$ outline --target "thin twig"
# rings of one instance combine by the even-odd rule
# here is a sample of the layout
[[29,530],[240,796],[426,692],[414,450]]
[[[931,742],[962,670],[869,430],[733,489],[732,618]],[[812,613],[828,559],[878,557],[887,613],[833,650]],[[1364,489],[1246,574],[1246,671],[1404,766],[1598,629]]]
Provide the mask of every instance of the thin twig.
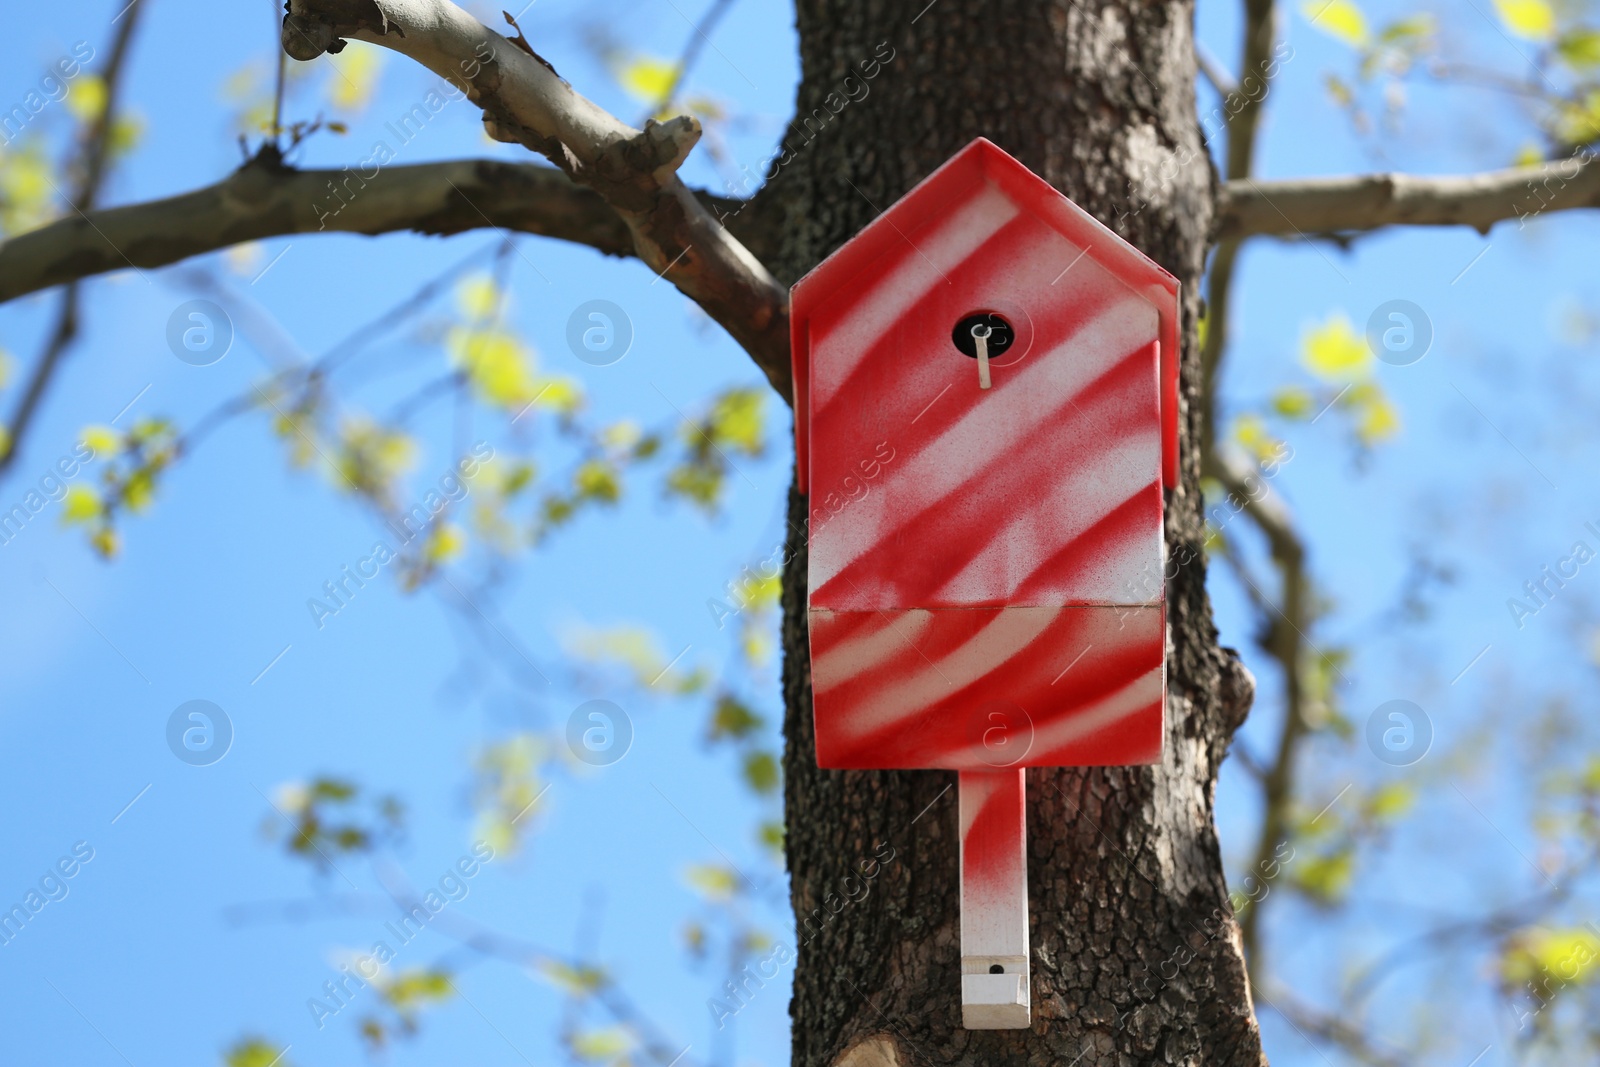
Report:
[[[102,77],[106,92],[102,109],[83,132],[78,159],[69,169],[77,172],[78,183],[71,200],[72,214],[80,215],[93,208],[102,188],[110,160],[110,145],[130,41],[146,2],[126,11],[115,32],[108,62]],[[0,478],[11,468],[31,428],[46,391],[79,330],[80,283],[74,279],[63,292],[54,329],[31,374],[9,424],[7,439],[0,443]]]
[[712,4],[692,31],[674,71],[671,81],[650,112],[641,119],[640,124],[666,112],[671,106],[689,71],[695,64],[717,23],[732,5],[732,0],[713,0]]

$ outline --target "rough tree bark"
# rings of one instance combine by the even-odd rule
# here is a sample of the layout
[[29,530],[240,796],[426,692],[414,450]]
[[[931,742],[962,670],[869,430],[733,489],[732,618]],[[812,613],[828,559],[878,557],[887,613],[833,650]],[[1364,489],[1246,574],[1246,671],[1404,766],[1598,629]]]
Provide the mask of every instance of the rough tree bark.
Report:
[[[1034,1024],[1029,1031],[967,1032],[960,1027],[955,776],[952,772],[828,772],[815,767],[804,600],[806,500],[792,493],[784,606],[787,851],[800,942],[792,1008],[794,1067],[896,1063],[1258,1064],[1264,1061],[1213,824],[1217,769],[1251,699],[1252,683],[1235,656],[1218,647],[1204,582],[1195,403],[1186,405],[1183,484],[1168,496],[1169,703],[1167,756],[1161,768],[1029,770],[1027,778]],[[793,153],[757,200],[785,215],[785,236],[771,269],[790,284],[976,135],[992,139],[1175,274],[1185,286],[1184,391],[1192,399],[1199,384],[1194,323],[1216,187],[1195,112],[1191,5],[1185,0],[995,0],[982,4],[937,0],[913,20],[917,6],[878,0],[799,0],[801,76],[796,120],[784,139]],[[833,113],[848,77],[884,41],[896,51],[863,99]],[[848,904],[844,880],[863,865],[874,874],[868,896]]]

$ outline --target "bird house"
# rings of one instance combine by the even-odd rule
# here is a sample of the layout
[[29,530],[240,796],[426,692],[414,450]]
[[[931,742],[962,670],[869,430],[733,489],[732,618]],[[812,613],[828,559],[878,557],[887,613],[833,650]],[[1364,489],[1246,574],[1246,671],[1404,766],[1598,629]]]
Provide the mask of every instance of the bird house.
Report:
[[823,768],[891,769],[940,768],[959,771],[963,1023],[969,1028],[1024,1028],[1030,1019],[1023,767],[1157,764],[1164,733],[1163,488],[1177,484],[1178,280],[996,146],[979,138],[934,172],[795,285],[791,311],[798,477],[809,498],[808,612],[817,758]]

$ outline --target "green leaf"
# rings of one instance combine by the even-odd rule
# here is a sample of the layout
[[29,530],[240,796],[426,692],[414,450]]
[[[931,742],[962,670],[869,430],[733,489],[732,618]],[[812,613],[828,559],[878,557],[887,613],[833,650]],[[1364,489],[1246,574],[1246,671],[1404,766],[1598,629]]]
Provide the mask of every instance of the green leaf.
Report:
[[646,689],[664,690],[680,694],[696,692],[706,684],[709,677],[702,666],[686,673],[662,653],[660,642],[652,631],[642,626],[620,625],[607,628],[576,627],[567,638],[565,643],[574,655],[596,663],[616,663],[628,668],[637,684]]
[[692,887],[709,899],[719,901],[731,899],[737,888],[737,874],[729,868],[707,865],[691,865],[685,872],[686,879]]
[[[1582,785],[1585,790],[1591,792],[1600,792],[1600,754],[1589,758],[1582,777]],[[1599,641],[1596,646],[1600,646]]]
[[732,389],[720,396],[713,407],[709,421],[713,438],[720,444],[729,446],[750,456],[760,456],[764,447],[764,392],[753,389]]
[[673,86],[679,76],[679,65],[673,61],[647,55],[639,55],[621,65],[616,72],[618,80],[626,91],[637,99],[649,104],[654,104],[661,100]]
[[603,428],[598,435],[601,442],[607,449],[623,452],[629,452],[636,448],[643,438],[643,432],[638,423],[630,419],[624,419]]
[[1279,454],[1282,442],[1268,431],[1265,421],[1259,416],[1252,414],[1244,414],[1235,419],[1232,428],[1232,435],[1235,441],[1255,458],[1260,463],[1265,463]]
[[112,458],[122,450],[123,438],[119,432],[109,426],[93,425],[84,428],[80,435],[81,440],[94,452],[97,458]]
[[311,797],[339,801],[346,801],[352,799],[357,791],[357,787],[351,783],[341,780],[326,778],[319,778],[314,781],[311,788]]
[[485,321],[491,317],[499,303],[500,291],[489,274],[478,272],[468,276],[458,283],[455,293],[458,307],[464,317],[470,321]]
[[450,998],[455,991],[447,972],[417,968],[403,972],[380,988],[383,995],[396,1009],[409,1010],[430,1002],[439,1002]]
[[736,740],[742,739],[763,726],[765,720],[733,695],[725,692],[717,698],[711,718],[709,734],[711,740],[716,741],[730,738]]
[[1352,846],[1347,845],[1327,855],[1310,855],[1297,859],[1290,867],[1295,884],[1317,903],[1330,904],[1337,903],[1350,886],[1354,869],[1354,852]]
[[98,554],[106,559],[114,558],[120,550],[120,538],[116,531],[109,527],[103,527],[91,534],[90,541],[91,545]]
[[685,463],[676,466],[669,471],[666,481],[668,491],[683,496],[706,509],[712,509],[717,502],[724,479],[722,471],[708,465],[695,463]]
[[544,960],[539,963],[538,969],[541,974],[559,988],[573,996],[586,996],[602,988],[606,982],[605,973],[600,969],[584,965],[574,966],[556,960]]
[[781,575],[775,574],[771,576],[757,576],[741,583],[738,590],[745,609],[758,610],[776,605],[781,596],[782,588]]
[[1344,382],[1367,375],[1372,369],[1374,358],[1364,336],[1357,331],[1346,314],[1341,311],[1331,316],[1326,322],[1309,330],[1303,338],[1302,349],[1302,363],[1316,376],[1329,382]]
[[1587,981],[1595,977],[1600,959],[1600,938],[1586,928],[1556,929],[1539,928],[1523,932],[1513,939],[1502,962],[1502,973],[1511,984],[1521,985],[1533,980],[1546,972],[1562,983]]
[[1548,41],[1553,37],[1556,23],[1554,10],[1547,0],[1494,0],[1496,9],[1507,28],[1514,34],[1533,41]]
[[1568,143],[1585,144],[1600,135],[1600,89],[1590,90],[1579,103],[1565,103],[1561,106],[1556,125],[1558,135]]
[[606,503],[614,503],[621,497],[621,483],[617,471],[612,465],[601,459],[590,459],[582,464],[575,473],[574,482],[576,490],[580,498],[599,500]]
[[1398,410],[1375,379],[1357,383],[1344,391],[1338,401],[1338,406],[1350,412],[1354,418],[1356,434],[1361,443],[1369,447],[1383,442],[1398,434],[1401,424]]
[[350,40],[344,50],[328,57],[333,71],[327,82],[328,99],[334,108],[346,111],[359,111],[365,108],[374,95],[384,56],[378,46]]
[[543,737],[521,732],[485,747],[476,755],[474,798],[478,832],[497,852],[515,852],[520,834],[530,830],[543,803],[540,799],[544,792],[543,767],[550,757],[549,746]]
[[69,488],[63,500],[63,520],[69,524],[89,522],[101,514],[103,505],[98,494],[93,488],[83,485],[74,485]]
[[76,118],[85,123],[97,120],[104,110],[108,99],[108,90],[104,79],[96,74],[85,74],[71,84],[66,100],[66,105]]
[[1300,420],[1310,415],[1315,409],[1315,399],[1310,390],[1300,386],[1289,386],[1278,390],[1272,397],[1272,408],[1279,415],[1289,419]]
[[151,469],[147,467],[141,467],[130,474],[122,488],[122,501],[133,512],[142,512],[148,508],[153,499],[154,489],[154,478]]
[[1576,68],[1585,69],[1600,66],[1600,30],[1585,28],[1577,28],[1564,33],[1556,42],[1556,51],[1568,64]]
[[[465,371],[479,396],[485,402],[502,406],[513,412],[519,412],[539,394],[533,379],[534,356],[514,335],[500,329],[456,327],[447,332],[446,347],[453,364]],[[481,290],[469,285],[463,287],[462,307],[476,309],[486,298]]]
[[625,1027],[615,1026],[598,1030],[588,1031],[574,1035],[571,1044],[574,1054],[584,1060],[602,1062],[618,1059],[634,1047],[634,1038]]
[[424,549],[424,556],[430,563],[443,564],[453,561],[463,553],[466,543],[466,533],[458,524],[444,523],[436,526],[429,537]]
[[1353,106],[1355,96],[1354,91],[1350,86],[1335,74],[1331,72],[1324,73],[1323,84],[1331,99],[1337,107],[1345,108]]
[[1417,796],[1416,786],[1406,782],[1394,782],[1382,786],[1367,799],[1366,808],[1370,817],[1377,821],[1393,821],[1403,816],[1414,806]]
[[1352,0],[1306,0],[1300,10],[1315,28],[1354,47],[1362,47],[1367,43],[1369,35],[1364,14]]
[[743,764],[743,773],[748,784],[759,794],[767,794],[777,790],[780,778],[778,764],[772,754],[763,751],[750,753],[745,758]]
[[771,635],[766,629],[750,624],[754,621],[752,617],[747,617],[747,623],[743,630],[741,650],[748,661],[755,667],[764,667],[770,660],[774,650],[774,643]]
[[1437,21],[1432,14],[1422,13],[1397,20],[1386,25],[1379,35],[1379,39],[1382,43],[1403,45],[1412,44],[1432,36],[1437,28]]
[[290,1062],[285,1056],[287,1048],[279,1048],[259,1037],[242,1038],[224,1053],[224,1062],[227,1067],[291,1067]]
[[532,463],[523,461],[515,464],[505,477],[500,490],[507,497],[513,496],[533,481],[536,475],[536,468]]
[[1512,165],[1520,167],[1535,166],[1542,164],[1546,158],[1540,145],[1526,142],[1518,151],[1512,161]]

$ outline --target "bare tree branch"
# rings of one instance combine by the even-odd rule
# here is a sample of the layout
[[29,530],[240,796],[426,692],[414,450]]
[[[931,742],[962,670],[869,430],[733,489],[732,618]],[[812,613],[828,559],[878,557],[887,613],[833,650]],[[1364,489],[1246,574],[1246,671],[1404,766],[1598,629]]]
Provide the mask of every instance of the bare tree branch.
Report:
[[1485,233],[1496,223],[1512,219],[1526,220],[1547,211],[1600,207],[1600,168],[1591,152],[1582,150],[1575,156],[1539,165],[1461,176],[1426,177],[1397,174],[1383,174],[1275,181],[1229,180],[1221,191],[1216,213],[1218,239],[1226,241],[1252,236],[1314,235],[1365,231],[1393,225],[1467,225]]
[[1340,1015],[1324,1012],[1299,999],[1290,988],[1281,987],[1273,989],[1272,1000],[1268,1000],[1258,992],[1258,999],[1280,1014],[1301,1032],[1343,1050],[1358,1062],[1377,1067],[1397,1067],[1416,1062],[1415,1058],[1381,1048],[1362,1028]]
[[636,131],[579,94],[522,40],[515,44],[487,28],[448,0],[291,0],[283,26],[283,48],[295,59],[308,60],[343,47],[345,38],[366,41],[403,53],[460,88],[484,113],[485,130],[496,139],[525,146],[548,157],[573,180],[598,192],[628,225],[637,255],[704,309],[747,350],[782,397],[790,396],[787,292],[754,255],[730,234],[681,181],[676,172],[701,136],[700,124],[686,115]]
[[[1276,71],[1272,58],[1277,18],[1273,0],[1245,0],[1239,75],[1230,79],[1233,89],[1225,93],[1223,112],[1226,116],[1227,147],[1222,176],[1230,183],[1248,178],[1252,171],[1262,106]],[[1229,337],[1230,296],[1239,241],[1221,238],[1213,254],[1206,289],[1206,330],[1201,349],[1202,407],[1199,445],[1203,456],[1211,450],[1215,436],[1216,381]],[[1206,68],[1197,49],[1197,62]]]
[[[106,94],[100,112],[84,130],[74,168],[78,181],[70,202],[77,216],[92,208],[103,186],[109,164],[111,136],[129,47],[140,12],[130,11],[115,35],[103,79]],[[80,301],[79,287],[75,280],[63,292],[56,324],[43,352],[33,368],[0,446],[0,476],[11,467],[59,365],[78,333]],[[0,285],[4,285],[5,267],[0,263]]]
[[[1217,478],[1229,495],[1238,501],[1267,539],[1270,554],[1279,573],[1279,602],[1273,605],[1262,590],[1252,587],[1252,599],[1256,601],[1261,625],[1261,647],[1278,662],[1283,675],[1285,713],[1276,748],[1261,778],[1263,816],[1250,872],[1259,878],[1289,834],[1297,750],[1307,732],[1305,668],[1306,634],[1312,622],[1311,590],[1305,564],[1305,548],[1285,503],[1268,486],[1254,467],[1236,453],[1212,447],[1204,457],[1205,474]],[[1259,907],[1248,908],[1241,920],[1241,936],[1253,981],[1261,981],[1265,970]],[[1250,582],[1242,569],[1241,579]]]
[[1197,40],[1195,44],[1195,56],[1198,69],[1202,75],[1218,94],[1225,97],[1238,91],[1238,85],[1232,74],[1227,71],[1210,51]]
[[[155,268],[245,242],[300,233],[343,232],[373,235],[407,230],[444,235],[485,227],[497,227],[585,244],[609,255],[633,255],[634,244],[627,226],[596,192],[574,185],[563,173],[546,166],[479,159],[391,167],[364,181],[355,170],[297,170],[283,165],[268,151],[218,183],[172,198],[72,215],[0,243],[0,303],[52,285],[130,266]],[[744,202],[701,195],[708,210],[727,216],[730,225],[755,248],[763,248],[754,212],[743,212]]]

